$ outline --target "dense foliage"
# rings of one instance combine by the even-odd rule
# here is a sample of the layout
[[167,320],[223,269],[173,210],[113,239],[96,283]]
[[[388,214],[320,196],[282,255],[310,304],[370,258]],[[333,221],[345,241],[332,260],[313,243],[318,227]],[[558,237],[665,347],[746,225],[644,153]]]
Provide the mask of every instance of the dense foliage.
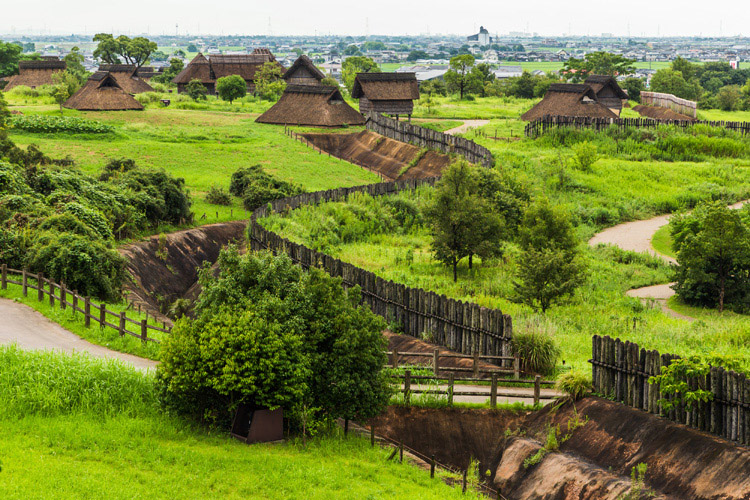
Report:
[[255,87],[255,93],[263,99],[274,101],[279,99],[283,93],[286,87],[286,82],[283,78],[282,68],[276,62],[266,62],[256,74],[254,79]]
[[61,132],[80,133],[87,133],[100,134],[111,133],[115,130],[111,125],[107,125],[98,121],[74,117],[69,117],[42,115],[14,115],[9,122],[10,127],[30,132],[43,133],[57,133]]
[[344,290],[340,281],[317,269],[304,271],[287,257],[267,253],[240,255],[235,247],[221,252],[218,262],[218,277],[208,266],[200,272],[201,294],[196,305],[196,318],[178,320],[165,347],[158,373],[166,403],[180,411],[194,416],[227,422],[238,404],[245,403],[271,408],[282,407],[303,420],[312,414],[317,418],[367,418],[377,414],[388,401],[390,390],[383,367],[386,362],[382,320],[361,305],[358,288]]
[[247,93],[247,85],[244,79],[238,75],[231,75],[219,78],[216,82],[216,94],[223,100],[229,101],[231,103],[236,99],[244,97]]
[[301,186],[277,179],[265,173],[260,165],[257,165],[240,169],[232,174],[229,190],[231,194],[242,198],[245,209],[252,210],[270,201],[277,199],[296,195],[304,192]]

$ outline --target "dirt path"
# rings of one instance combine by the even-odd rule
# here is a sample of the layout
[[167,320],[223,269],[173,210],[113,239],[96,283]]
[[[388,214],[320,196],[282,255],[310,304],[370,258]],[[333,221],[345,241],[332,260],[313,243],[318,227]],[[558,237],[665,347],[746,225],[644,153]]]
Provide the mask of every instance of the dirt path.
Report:
[[471,129],[480,127],[488,124],[490,120],[464,120],[464,122],[461,126],[450,129],[443,133],[451,135],[456,135],[461,134],[467,132]]
[[0,344],[16,343],[20,348],[27,350],[54,350],[68,353],[75,352],[86,352],[95,357],[118,359],[143,370],[154,369],[158,362],[123,353],[117,352],[84,340],[48,319],[28,306],[6,299],[0,299],[0,317],[5,318],[0,324]]
[[[502,387],[499,380],[498,387],[498,395],[497,399],[499,404],[504,404],[523,403],[529,405],[533,405],[533,388],[527,387]],[[489,401],[490,397],[490,385],[483,385],[454,384],[454,391],[459,392],[481,392],[487,395],[458,395],[454,396],[454,402],[463,403],[484,403]],[[540,393],[541,397],[540,401],[544,406],[553,400],[551,398],[561,397],[565,394],[554,389],[546,388],[541,388]],[[414,390],[435,390],[436,388],[442,391],[447,391],[449,386],[441,384],[437,386],[431,385],[417,384],[411,386]],[[422,394],[415,394],[414,397],[418,397]]]

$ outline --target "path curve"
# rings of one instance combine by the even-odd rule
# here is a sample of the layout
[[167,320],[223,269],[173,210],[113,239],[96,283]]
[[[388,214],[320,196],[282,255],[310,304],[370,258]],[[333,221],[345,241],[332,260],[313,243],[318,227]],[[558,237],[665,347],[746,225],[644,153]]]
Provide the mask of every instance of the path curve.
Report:
[[490,120],[464,120],[462,125],[445,131],[444,134],[455,135],[461,134],[467,132],[472,129],[477,128],[489,124]]
[[[650,254],[672,264],[678,263],[674,258],[657,252],[652,245],[653,236],[660,228],[668,224],[671,213],[649,219],[624,223],[608,228],[594,235],[588,242],[591,247],[600,244],[610,244],[626,250]],[[670,287],[675,283],[665,283],[626,291],[626,295],[637,298],[654,300],[661,305],[662,310],[667,314],[674,317],[691,321],[695,319],[681,314],[667,307],[667,300],[675,294],[674,290]],[[729,209],[739,209],[750,201],[746,200],[729,205]]]
[[142,370],[153,370],[159,364],[155,361],[111,350],[89,342],[51,321],[30,307],[8,299],[0,299],[0,317],[4,318],[0,324],[0,345],[15,343],[23,350],[53,350],[67,353],[78,352],[85,352],[94,357],[113,359],[117,359]]

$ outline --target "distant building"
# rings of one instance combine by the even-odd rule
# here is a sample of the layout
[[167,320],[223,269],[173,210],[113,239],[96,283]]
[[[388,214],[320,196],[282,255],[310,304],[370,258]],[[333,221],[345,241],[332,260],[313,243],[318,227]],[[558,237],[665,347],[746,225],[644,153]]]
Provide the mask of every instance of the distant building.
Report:
[[589,75],[586,79],[584,83],[590,86],[596,94],[597,100],[607,107],[619,116],[623,105],[623,101],[628,99],[627,94],[618,84],[614,77],[603,75]]
[[104,71],[95,72],[87,81],[85,85],[68,99],[62,106],[70,109],[100,111],[139,110],[144,110],[143,106],[119,85],[118,81],[111,73]]
[[410,118],[413,111],[413,101],[419,98],[419,88],[415,73],[360,73],[356,76],[351,95],[354,99],[359,99],[360,112],[364,114],[372,110],[376,112],[398,117],[404,115]]
[[320,127],[341,127],[349,125],[363,125],[365,121],[364,117],[346,102],[337,87],[324,86],[317,84],[306,84],[300,85],[290,84],[286,88],[282,96],[277,103],[255,120],[260,123],[284,125],[298,125]]
[[325,76],[306,55],[300,55],[294,62],[288,70],[284,73],[283,78],[287,83],[289,85],[319,85]]
[[544,98],[526,113],[521,116],[522,120],[529,121],[550,116],[605,118],[617,118],[616,114],[597,100],[595,91],[588,84],[566,84],[558,83],[550,86]]
[[481,25],[479,33],[472,35],[467,37],[467,41],[471,44],[476,44],[481,46],[485,46],[489,45],[495,41],[490,35],[488,30]]
[[26,86],[33,89],[45,85],[54,85],[53,74],[66,70],[66,65],[65,61],[48,59],[37,61],[19,61],[19,74],[10,77],[4,90],[8,91],[17,86]]
[[146,92],[152,92],[154,89],[147,83],[145,79],[137,75],[138,70],[135,65],[115,64],[103,64],[99,66],[98,72],[107,72],[116,79],[118,84],[123,90],[129,94],[136,94]]
[[215,84],[219,78],[232,75],[239,75],[246,81],[248,92],[254,92],[255,88],[254,80],[255,74],[265,63],[274,62],[284,69],[276,60],[273,54],[267,49],[258,48],[254,50],[252,54],[244,55],[216,55],[210,54],[207,59],[202,53],[198,53],[191,61],[172,81],[178,85],[178,93],[184,93],[189,82],[195,79],[200,81],[212,95],[216,93]]
[[518,77],[522,76],[523,72],[522,66],[518,65],[516,66],[500,66],[495,70],[493,72],[496,79],[504,79],[509,78]]

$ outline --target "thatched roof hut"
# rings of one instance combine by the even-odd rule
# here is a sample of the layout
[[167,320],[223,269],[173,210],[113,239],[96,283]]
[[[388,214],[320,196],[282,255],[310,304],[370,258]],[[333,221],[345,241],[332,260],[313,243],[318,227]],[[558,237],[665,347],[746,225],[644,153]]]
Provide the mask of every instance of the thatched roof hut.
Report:
[[584,83],[589,85],[593,89],[597,96],[597,100],[610,109],[619,116],[623,105],[623,100],[627,100],[628,96],[626,92],[621,88],[614,77],[603,75],[591,75],[585,79]]
[[91,76],[83,87],[66,101],[63,106],[67,108],[80,110],[103,111],[126,110],[144,110],[143,106],[121,87],[117,80],[110,72],[98,71]]
[[305,55],[300,55],[295,61],[289,69],[284,73],[283,78],[288,84],[297,85],[320,85],[321,80],[326,77],[315,65],[310,58]]
[[413,100],[419,99],[419,88],[415,73],[357,73],[352,91],[352,97],[359,100],[360,112],[365,113],[371,110],[381,113],[398,116],[403,115],[411,116],[413,109]]
[[136,94],[146,92],[150,92],[154,90],[146,81],[137,75],[138,68],[134,65],[120,64],[104,64],[99,66],[99,71],[108,72],[115,78],[122,89],[129,94]]
[[54,85],[53,74],[62,71],[66,70],[66,62],[58,60],[19,61],[19,74],[10,77],[7,84],[4,89],[6,91],[18,86],[26,86],[32,89],[44,85]]
[[272,53],[267,49],[256,49],[252,54],[242,55],[211,55],[207,58],[200,52],[194,58],[172,81],[177,84],[179,93],[185,93],[187,84],[192,80],[197,79],[207,88],[209,94],[215,94],[215,83],[220,78],[232,75],[239,75],[246,81],[248,91],[252,93],[255,89],[254,80],[255,74],[264,63],[271,62],[278,63]]
[[339,127],[349,125],[363,125],[365,121],[364,117],[346,102],[337,87],[316,85],[288,85],[283,95],[277,103],[255,120],[260,123],[291,125],[300,125],[322,127]]
[[606,118],[617,118],[616,114],[599,102],[593,89],[588,84],[565,84],[559,83],[551,85],[544,98],[529,111],[521,115],[521,119],[529,121],[548,116],[560,116]]

